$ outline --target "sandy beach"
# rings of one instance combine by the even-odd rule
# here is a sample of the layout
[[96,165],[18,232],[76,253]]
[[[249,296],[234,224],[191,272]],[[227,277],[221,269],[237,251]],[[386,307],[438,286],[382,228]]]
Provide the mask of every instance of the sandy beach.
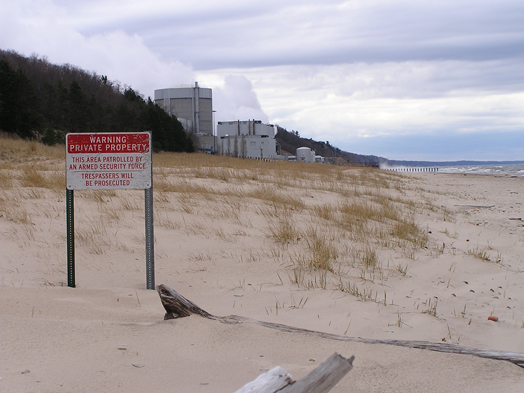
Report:
[[[318,164],[276,163],[195,155],[158,154],[154,156],[155,284],[166,284],[213,315],[233,315],[347,337],[425,341],[471,348],[524,353],[524,177],[430,173],[399,174],[376,169],[339,167]],[[336,392],[492,392],[522,392],[524,369],[510,362],[387,345],[333,340],[313,334],[288,333],[250,323],[226,324],[196,316],[164,321],[164,310],[156,291],[146,289],[144,238],[144,191],[75,191],[76,288],[67,288],[64,162],[57,151],[23,143],[3,150],[0,165],[0,392],[233,392],[267,370],[279,365],[299,380],[336,351],[347,358],[355,354],[354,369],[331,391]]]

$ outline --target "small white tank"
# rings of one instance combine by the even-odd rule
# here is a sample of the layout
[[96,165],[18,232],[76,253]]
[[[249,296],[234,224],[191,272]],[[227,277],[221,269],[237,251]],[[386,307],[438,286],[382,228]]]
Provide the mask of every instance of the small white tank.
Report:
[[296,149],[296,161],[299,162],[312,162],[311,159],[311,149],[307,147],[301,147]]

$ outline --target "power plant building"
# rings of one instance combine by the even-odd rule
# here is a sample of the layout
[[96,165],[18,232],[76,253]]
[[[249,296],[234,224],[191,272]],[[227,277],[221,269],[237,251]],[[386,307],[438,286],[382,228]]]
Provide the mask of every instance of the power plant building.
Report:
[[213,135],[213,129],[212,89],[199,87],[196,81],[194,87],[188,86],[172,88],[158,89],[154,91],[154,102],[165,110],[168,114],[176,116],[188,131],[194,132],[197,136],[204,135]]
[[218,122],[217,129],[217,150],[218,154],[236,157],[268,159],[273,158],[278,158],[275,136],[275,126],[268,124],[264,124],[258,120],[248,120],[246,121],[240,121]]
[[[212,89],[200,87],[196,81],[194,86],[189,85],[178,87],[160,89],[154,90],[154,102],[161,107],[170,115],[174,115],[183,125],[187,131],[193,133],[198,139],[198,149],[209,153],[225,155],[235,157],[263,159],[288,159],[284,156],[280,156],[277,151],[276,134],[276,126],[269,124],[264,124],[259,120],[253,120],[218,122],[215,136],[212,100]],[[296,161],[307,162],[323,161],[322,157],[315,157],[315,151],[304,146],[296,150]]]

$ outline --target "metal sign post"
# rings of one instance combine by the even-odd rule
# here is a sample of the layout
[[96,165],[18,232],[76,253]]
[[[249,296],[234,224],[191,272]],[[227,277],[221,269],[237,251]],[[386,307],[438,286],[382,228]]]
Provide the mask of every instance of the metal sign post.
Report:
[[145,189],[145,239],[146,273],[146,285],[147,289],[155,289],[154,262],[154,237],[153,214],[153,193],[152,174],[151,177],[151,187]]
[[75,259],[74,236],[74,191],[72,190],[66,189],[66,209],[67,231],[67,266],[68,286],[75,288]]
[[152,167],[152,139],[151,132],[141,132],[137,133],[112,133],[66,134],[66,164],[67,262],[68,286],[75,287],[74,213],[74,190],[133,189],[145,189],[145,226],[146,248],[146,281],[147,289],[155,289],[154,270],[153,196]]

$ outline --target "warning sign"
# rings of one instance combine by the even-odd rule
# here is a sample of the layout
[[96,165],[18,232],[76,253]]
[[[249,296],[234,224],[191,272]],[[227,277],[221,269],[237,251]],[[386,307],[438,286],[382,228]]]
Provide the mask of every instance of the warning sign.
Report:
[[138,133],[118,133],[66,134],[66,177],[67,189],[72,190],[128,189],[146,189],[151,187],[152,166],[151,153],[151,133],[147,132]]

